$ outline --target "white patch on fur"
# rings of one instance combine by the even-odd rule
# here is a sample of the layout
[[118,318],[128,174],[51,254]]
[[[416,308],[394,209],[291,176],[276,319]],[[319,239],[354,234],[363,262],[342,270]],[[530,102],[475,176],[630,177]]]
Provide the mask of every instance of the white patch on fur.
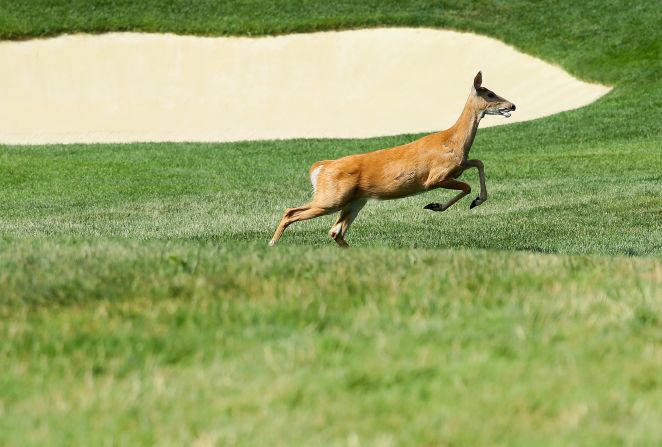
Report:
[[321,172],[322,166],[320,166],[313,170],[313,171],[310,175],[310,177],[314,192],[316,190],[317,180],[320,170]]

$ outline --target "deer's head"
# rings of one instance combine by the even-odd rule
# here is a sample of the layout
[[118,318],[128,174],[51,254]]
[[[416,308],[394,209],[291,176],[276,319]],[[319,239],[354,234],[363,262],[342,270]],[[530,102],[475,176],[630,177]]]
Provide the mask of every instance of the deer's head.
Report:
[[479,71],[474,80],[472,88],[472,93],[474,97],[475,106],[482,116],[486,114],[491,115],[501,115],[507,118],[511,116],[511,112],[516,111],[516,106],[511,102],[501,97],[490,90],[482,86],[482,73]]

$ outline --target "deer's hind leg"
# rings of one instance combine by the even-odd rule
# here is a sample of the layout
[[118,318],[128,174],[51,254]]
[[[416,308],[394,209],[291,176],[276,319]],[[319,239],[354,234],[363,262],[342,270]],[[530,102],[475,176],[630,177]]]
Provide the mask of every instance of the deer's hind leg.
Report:
[[347,205],[342,209],[339,217],[329,232],[330,237],[341,247],[345,248],[349,247],[348,243],[346,242],[345,237],[349,227],[356,218],[361,209],[362,209],[368,201],[364,199],[359,199]]
[[310,219],[324,215],[330,214],[336,211],[351,208],[351,204],[356,201],[354,199],[354,194],[356,182],[354,177],[345,175],[339,175],[337,170],[329,170],[327,165],[322,166],[313,182],[315,190],[313,200],[306,205],[296,208],[287,209],[272,238],[269,245],[274,245],[280,238],[284,230],[291,224],[295,222]]
[[294,222],[310,219],[324,215],[329,214],[336,209],[333,208],[318,206],[312,202],[301,207],[287,209],[276,230],[269,244],[272,247],[280,238],[287,227]]

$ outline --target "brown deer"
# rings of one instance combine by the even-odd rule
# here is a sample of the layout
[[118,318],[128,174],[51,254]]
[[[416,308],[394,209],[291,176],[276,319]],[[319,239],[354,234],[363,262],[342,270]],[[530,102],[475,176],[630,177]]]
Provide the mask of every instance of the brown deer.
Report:
[[397,199],[439,188],[461,191],[445,204],[431,203],[423,208],[434,211],[444,211],[471,192],[470,185],[457,179],[467,168],[477,168],[480,181],[480,194],[471,204],[470,209],[487,201],[487,195],[483,163],[479,160],[469,160],[468,156],[480,121],[484,115],[501,115],[508,118],[516,108],[514,104],[482,86],[482,75],[479,71],[474,80],[469,96],[457,122],[449,129],[429,135],[408,144],[361,154],[347,156],[336,160],[325,160],[314,163],[309,170],[310,177],[314,190],[314,196],[311,202],[303,206],[286,210],[269,244],[274,245],[280,238],[283,232],[290,224],[340,211],[340,215],[328,234],[342,247],[348,247],[345,237],[350,226],[369,199]]

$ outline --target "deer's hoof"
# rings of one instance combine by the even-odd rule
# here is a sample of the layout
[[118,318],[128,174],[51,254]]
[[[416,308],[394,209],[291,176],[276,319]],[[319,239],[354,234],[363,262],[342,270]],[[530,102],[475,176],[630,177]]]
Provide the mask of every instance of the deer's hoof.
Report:
[[431,203],[425,206],[424,205],[424,209],[428,209],[434,211],[443,211],[444,209],[442,204],[436,203]]
[[481,204],[483,202],[480,199],[480,197],[475,197],[477,198],[473,200],[470,206],[470,209],[472,209],[477,206]]

